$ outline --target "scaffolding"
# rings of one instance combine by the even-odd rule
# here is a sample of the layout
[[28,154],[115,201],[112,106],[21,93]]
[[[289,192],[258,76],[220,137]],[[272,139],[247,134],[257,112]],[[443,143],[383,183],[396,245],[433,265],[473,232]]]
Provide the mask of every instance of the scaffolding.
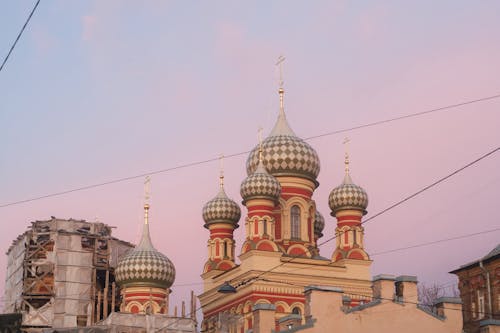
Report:
[[111,236],[111,227],[103,223],[95,223],[72,219],[66,220],[53,217],[49,220],[33,222],[28,230],[17,238],[7,251],[8,261],[6,275],[4,313],[22,313],[22,330],[27,333],[40,332],[45,328],[60,327],[78,327],[89,326],[107,317],[111,312],[119,310],[119,291],[114,282],[114,270],[118,261],[133,245],[127,242],[119,240]]

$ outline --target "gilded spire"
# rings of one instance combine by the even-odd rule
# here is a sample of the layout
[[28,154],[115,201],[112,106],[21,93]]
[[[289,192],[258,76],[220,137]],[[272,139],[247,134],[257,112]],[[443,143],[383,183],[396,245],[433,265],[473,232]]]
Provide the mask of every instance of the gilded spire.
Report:
[[149,225],[149,211],[150,207],[149,203],[151,194],[151,180],[150,176],[146,176],[144,183],[144,197],[145,195],[144,204],[144,221],[142,237],[140,242],[136,249],[142,249],[155,250],[150,238]]
[[280,56],[275,66],[279,66],[280,74],[279,87],[278,91],[280,100],[280,107],[278,119],[273,129],[270,134],[270,136],[277,136],[281,135],[296,136],[292,129],[290,127],[286,119],[284,108],[284,90],[283,85],[284,87],[283,72],[283,63],[285,60],[285,56]]
[[219,159],[220,163],[220,177],[219,175],[220,189],[223,190],[224,188],[224,171],[223,164],[224,156],[222,153]]
[[352,180],[350,176],[349,165],[350,164],[349,157],[349,150],[348,145],[350,141],[350,139],[346,137],[343,142],[345,149],[345,158],[344,162],[345,166],[345,175],[343,183],[346,184],[351,184],[352,182]]
[[278,90],[280,98],[280,115],[284,114],[284,90],[283,85],[284,87],[283,74],[283,62],[285,61],[285,57],[281,55],[278,59],[276,65],[279,66],[280,75],[279,86],[279,90]]
[[150,176],[146,176],[144,183],[144,197],[145,195],[144,204],[144,224],[149,224],[148,214],[149,208],[149,203],[151,192],[151,180]]
[[262,154],[263,150],[262,145],[262,132],[263,128],[261,127],[259,127],[258,132],[259,148],[259,162],[262,162]]

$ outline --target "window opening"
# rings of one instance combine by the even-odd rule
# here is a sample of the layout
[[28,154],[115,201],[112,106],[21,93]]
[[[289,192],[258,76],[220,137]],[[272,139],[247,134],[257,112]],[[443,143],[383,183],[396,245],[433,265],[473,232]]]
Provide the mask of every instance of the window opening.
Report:
[[293,205],[291,209],[291,239],[300,239],[300,209],[297,205]]

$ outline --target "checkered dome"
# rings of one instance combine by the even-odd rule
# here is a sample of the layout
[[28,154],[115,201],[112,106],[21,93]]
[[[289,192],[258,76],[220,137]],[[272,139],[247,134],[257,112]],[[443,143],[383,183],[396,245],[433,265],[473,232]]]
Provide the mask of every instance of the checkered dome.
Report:
[[120,287],[149,286],[167,289],[171,287],[175,279],[175,268],[172,262],[163,254],[153,249],[144,249],[139,247],[132,250],[121,259],[118,264],[115,271],[115,277],[116,281]]
[[216,222],[231,222],[237,226],[237,224],[241,216],[241,211],[239,206],[232,200],[228,198],[222,187],[217,196],[205,204],[202,210],[202,215],[206,225]]
[[348,209],[361,210],[366,215],[366,209],[368,205],[368,196],[364,189],[359,186],[354,184],[351,179],[349,175],[347,174],[342,184],[332,190],[329,196],[329,206],[332,211],[332,215],[339,211]]
[[314,230],[314,234],[318,236],[319,237],[323,236],[322,231],[323,231],[325,226],[325,222],[324,218],[320,212],[316,210],[315,215]]
[[246,178],[242,183],[240,187],[240,193],[244,201],[245,202],[251,199],[256,198],[265,198],[270,199],[274,201],[278,201],[281,191],[281,186],[278,180],[273,176],[268,173],[262,163],[260,162],[255,172]]
[[[294,135],[284,134],[268,136],[262,143],[262,159],[265,167],[272,176],[295,176],[304,177],[315,182],[320,170],[320,160],[315,150],[306,142]],[[248,176],[254,173],[259,163],[259,147],[257,146],[251,151],[246,163],[247,172]]]

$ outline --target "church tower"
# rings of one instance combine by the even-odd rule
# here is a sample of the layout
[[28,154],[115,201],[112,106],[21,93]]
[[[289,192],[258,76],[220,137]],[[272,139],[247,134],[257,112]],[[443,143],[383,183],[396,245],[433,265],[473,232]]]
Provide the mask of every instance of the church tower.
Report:
[[241,216],[241,211],[238,205],[228,197],[224,190],[224,177],[221,169],[220,182],[220,188],[218,194],[211,200],[207,202],[203,208],[202,215],[205,222],[204,227],[210,231],[210,237],[207,243],[208,255],[208,259],[204,266],[203,274],[213,271],[224,271],[232,269],[235,265],[235,244],[233,234],[235,229],[238,228],[238,223]]
[[289,255],[297,256],[312,257],[316,248],[316,242],[314,234],[314,225],[316,209],[312,196],[314,191],[319,184],[316,179],[320,170],[320,162],[317,153],[307,142],[296,136],[287,121],[284,109],[284,88],[279,87],[280,107],[279,115],[276,124],[267,138],[250,152],[246,166],[248,175],[252,175],[257,169],[261,162],[268,173],[276,178],[281,186],[279,202],[275,207],[273,214],[274,220],[275,242],[280,247],[281,251]]
[[[238,257],[240,262],[235,264],[233,251],[228,257],[226,270],[211,255],[202,275],[205,290],[199,297],[203,312],[202,331],[207,333],[230,332],[242,333],[253,329],[264,317],[271,318],[271,326],[264,328],[265,332],[282,331],[305,323],[306,313],[304,287],[312,285],[317,285],[342,288],[346,294],[367,295],[362,297],[350,296],[350,305],[359,304],[371,295],[370,260],[331,260],[319,255],[318,241],[323,235],[325,219],[316,209],[313,193],[319,185],[317,179],[320,169],[320,160],[315,150],[306,142],[295,134],[287,122],[284,107],[284,90],[282,80],[279,89],[279,111],[276,123],[268,136],[250,152],[246,162],[247,177],[241,182],[240,193],[248,212],[245,221],[245,239]],[[233,244],[232,233],[240,216],[239,207],[224,194],[220,194],[223,205],[216,205],[208,210],[218,216],[218,229],[225,225],[227,239]],[[355,225],[357,231],[362,230],[360,223],[365,206],[335,205],[333,209],[340,214],[348,210],[347,216],[359,216],[359,224]],[[356,244],[347,256],[352,259],[363,258],[362,234],[358,234]],[[211,234],[209,254],[217,253],[211,242],[217,240],[212,232],[212,220],[208,218],[204,207],[203,216]]]
[[[144,209],[144,220],[142,236],[138,245],[121,259],[116,267],[115,274],[116,283],[120,286],[122,299],[120,308],[120,312],[155,314],[159,313],[164,314],[168,313],[168,297],[171,291],[170,289],[175,279],[175,268],[172,262],[164,255],[155,249],[150,238],[149,225],[149,212],[150,206],[148,202],[149,194],[147,188]],[[146,189],[149,185],[149,177],[146,181]]]
[[276,221],[274,212],[279,202],[281,191],[281,186],[278,180],[273,176],[268,173],[262,161],[262,143],[260,143],[259,152],[259,163],[255,171],[244,180],[240,187],[240,193],[243,199],[243,204],[248,208],[248,215],[245,221],[246,239],[242,247],[242,254],[252,250],[272,251],[274,252],[279,250],[278,246],[275,242],[275,227]]
[[369,260],[369,257],[364,248],[364,229],[362,225],[362,217],[367,213],[366,209],[368,204],[368,196],[363,188],[353,183],[349,170],[349,158],[346,152],[345,161],[345,175],[342,184],[332,190],[329,196],[329,206],[331,210],[331,215],[337,219],[337,226],[335,230],[336,240],[336,247],[332,257],[333,262],[345,259]]

